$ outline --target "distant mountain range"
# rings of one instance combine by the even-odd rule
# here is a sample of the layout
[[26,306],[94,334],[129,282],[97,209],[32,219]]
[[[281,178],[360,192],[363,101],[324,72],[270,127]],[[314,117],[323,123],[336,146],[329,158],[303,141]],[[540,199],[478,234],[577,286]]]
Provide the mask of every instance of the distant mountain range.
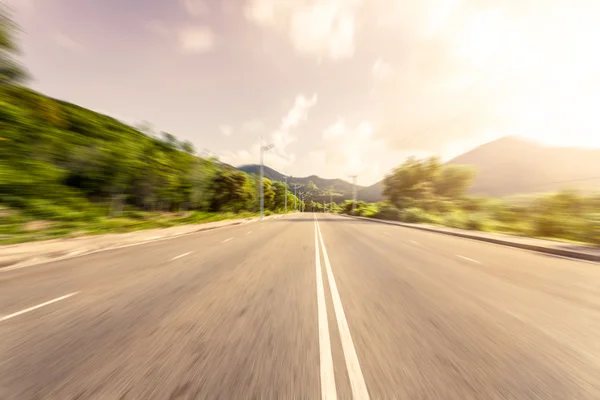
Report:
[[[349,182],[339,179],[327,179],[314,175],[306,177],[288,177],[287,181],[290,186],[296,184],[304,186],[305,185],[312,181],[319,189],[325,189],[340,194],[333,199],[338,202],[348,199],[352,199],[353,184]],[[264,177],[272,180],[284,182],[286,177],[281,173],[267,166],[264,166]],[[237,167],[237,169],[250,174],[260,174],[260,165],[253,164]],[[357,190],[359,191],[364,187],[357,185]],[[377,201],[382,198],[380,194],[378,199],[372,201]]]
[[[470,165],[477,169],[477,174],[470,192],[474,194],[502,197],[517,194],[525,194],[556,191],[565,188],[588,190],[600,190],[600,149],[549,147],[515,136],[507,136],[475,148],[447,162],[447,164]],[[352,198],[352,183],[339,179],[325,179],[314,175],[307,177],[288,177],[288,183],[305,185],[312,181],[319,189],[331,189],[342,194],[334,200],[341,201]],[[382,181],[367,187],[357,185],[357,195],[359,201],[374,202],[382,200]],[[264,176],[272,180],[284,181],[284,175],[274,169],[264,166]],[[260,165],[239,166],[238,169],[251,174],[259,174]]]
[[471,165],[477,168],[477,174],[470,193],[498,197],[519,194],[550,192],[567,188],[586,190],[600,190],[600,149],[592,149],[557,147],[546,146],[515,136],[508,136],[480,146],[449,161],[448,164]]

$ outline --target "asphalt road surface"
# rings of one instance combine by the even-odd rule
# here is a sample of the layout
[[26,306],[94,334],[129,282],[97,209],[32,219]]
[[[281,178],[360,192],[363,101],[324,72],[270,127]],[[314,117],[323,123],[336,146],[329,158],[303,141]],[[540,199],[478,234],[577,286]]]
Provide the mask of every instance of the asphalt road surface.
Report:
[[309,213],[211,231],[0,273],[0,400],[61,399],[449,399],[600,399],[600,265],[576,261],[433,233],[336,216]]

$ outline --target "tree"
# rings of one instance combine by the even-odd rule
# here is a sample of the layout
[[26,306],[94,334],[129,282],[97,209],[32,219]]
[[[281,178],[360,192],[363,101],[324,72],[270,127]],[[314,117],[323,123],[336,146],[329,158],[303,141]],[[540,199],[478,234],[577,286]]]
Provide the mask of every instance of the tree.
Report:
[[[279,210],[283,210],[285,205],[286,184],[282,182],[276,181],[272,183],[272,188],[274,192],[273,208],[271,209],[274,211]],[[289,202],[289,196],[288,199]],[[289,190],[288,193],[289,195]]]
[[212,211],[228,211],[239,212],[248,208],[252,197],[248,190],[247,179],[247,175],[241,171],[226,169],[222,169],[217,174],[210,187],[210,191],[212,195],[211,203],[210,207]]
[[474,168],[458,165],[447,165],[442,168],[440,173],[435,179],[433,183],[435,192],[436,195],[448,198],[458,198],[466,194],[475,177],[476,173]]
[[274,210],[275,202],[275,194],[276,194],[272,186],[273,185],[271,180],[267,178],[263,178],[263,187],[264,205],[264,209],[267,210]]
[[184,152],[191,155],[195,154],[196,151],[194,145],[189,141],[183,141],[185,142],[180,142],[180,149]]
[[19,52],[19,48],[15,41],[15,34],[17,27],[11,19],[8,11],[6,7],[0,4],[0,86],[11,84],[21,83],[29,77],[25,70],[15,58]]
[[389,175],[384,178],[383,185],[383,194],[397,207],[401,209],[415,206],[419,203],[426,208],[430,208],[431,204],[427,205],[440,197],[457,198],[465,194],[474,177],[474,171],[468,167],[453,165],[444,167],[436,156],[423,160],[418,160],[411,157]]

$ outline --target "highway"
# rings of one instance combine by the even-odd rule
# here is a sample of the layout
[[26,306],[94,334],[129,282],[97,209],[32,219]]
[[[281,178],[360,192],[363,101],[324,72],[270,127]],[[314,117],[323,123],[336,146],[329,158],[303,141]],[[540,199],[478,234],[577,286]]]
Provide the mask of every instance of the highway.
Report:
[[305,213],[236,226],[19,269],[0,271],[0,400],[71,399],[458,399],[600,399],[600,265],[550,256],[439,234],[326,214]]

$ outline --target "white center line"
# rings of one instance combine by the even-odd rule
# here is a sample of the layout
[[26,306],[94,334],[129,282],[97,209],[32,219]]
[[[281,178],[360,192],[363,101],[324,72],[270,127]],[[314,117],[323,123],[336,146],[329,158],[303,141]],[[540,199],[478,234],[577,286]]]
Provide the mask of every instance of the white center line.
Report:
[[250,231],[245,234],[248,235],[252,234],[252,231]]
[[465,260],[473,262],[479,264],[481,264],[481,262],[470,258],[466,257],[456,254],[456,256]]
[[194,252],[192,251],[190,252],[188,252],[177,256],[171,259],[171,261],[173,261],[180,258],[184,257]]
[[332,357],[325,296],[322,274],[316,219],[314,225],[315,235],[315,253],[316,273],[317,289],[318,323],[319,338],[320,360],[321,396],[322,400],[335,400],[337,396]]
[[363,376],[358,358],[353,342],[341,300],[323,239],[318,221],[318,218],[316,222],[328,279],[336,317],[338,324],[342,346],[349,378],[351,385],[354,400],[368,400],[369,396],[365,381]]
[[37,305],[23,310],[19,311],[15,313],[0,317],[0,322],[1,322],[26,313],[43,307],[51,304],[65,299],[75,295],[79,293],[80,292],[74,292],[69,294],[68,294],[51,300]]
[[413,240],[410,240],[408,241],[414,244],[419,245],[419,243],[418,242]]
[[227,239],[226,239],[221,242],[224,243],[225,243],[229,241],[235,239],[232,237]]

